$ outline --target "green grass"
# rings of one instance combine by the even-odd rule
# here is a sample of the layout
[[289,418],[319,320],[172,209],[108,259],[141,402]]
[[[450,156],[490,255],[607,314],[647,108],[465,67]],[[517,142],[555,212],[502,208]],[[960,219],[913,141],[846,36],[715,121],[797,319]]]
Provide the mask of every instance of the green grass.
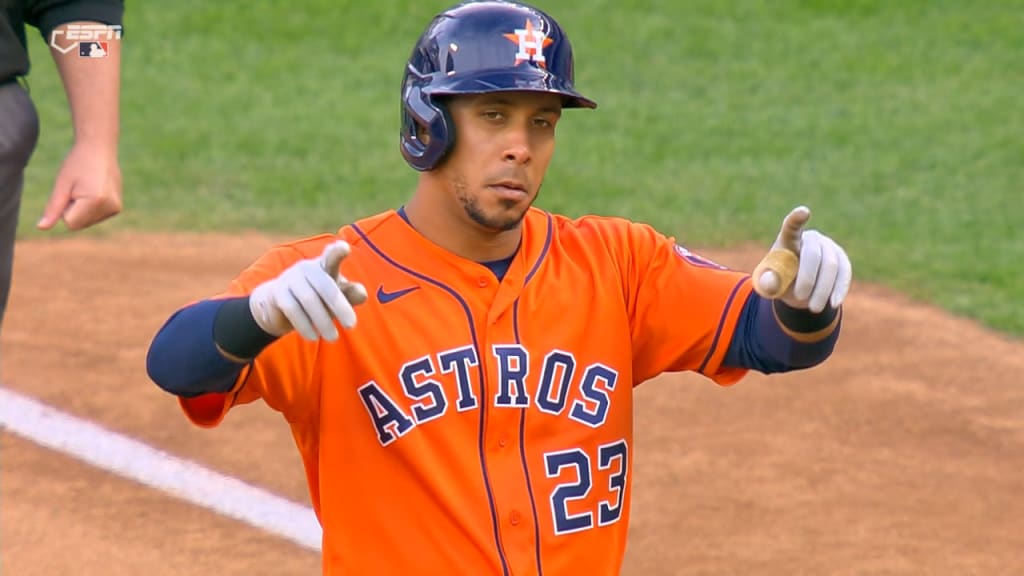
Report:
[[[539,205],[572,215],[595,213],[622,215],[649,222],[691,246],[721,246],[741,242],[770,243],[782,216],[797,203],[812,207],[813,223],[848,248],[858,279],[881,282],[1013,334],[1024,334],[1024,29],[1024,0],[778,0],[566,0],[543,3],[569,31],[577,55],[577,87],[600,103],[597,111],[570,111],[560,125],[559,144]],[[322,231],[404,201],[416,180],[397,152],[398,88],[405,59],[424,23],[448,1],[367,2],[312,0],[295,3],[190,0],[170,3],[129,2],[125,34],[122,149],[127,211],[108,228],[227,230],[246,228],[299,235]],[[70,135],[62,92],[41,38],[34,34],[32,86],[45,126],[29,173],[21,230],[29,238]]]

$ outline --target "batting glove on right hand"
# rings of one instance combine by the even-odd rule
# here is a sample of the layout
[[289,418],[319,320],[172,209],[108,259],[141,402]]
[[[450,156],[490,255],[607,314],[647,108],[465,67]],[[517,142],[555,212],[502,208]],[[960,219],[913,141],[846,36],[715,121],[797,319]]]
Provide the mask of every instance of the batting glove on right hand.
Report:
[[363,302],[368,298],[363,284],[349,281],[339,274],[340,261],[351,252],[349,244],[344,241],[336,241],[326,247],[319,257],[299,261],[284,271],[279,276],[256,287],[249,298],[250,309],[258,325],[270,335],[282,336],[294,329],[306,340],[315,341],[321,338],[330,341],[336,340],[339,334],[334,319],[338,320],[344,328],[353,328],[357,322],[353,306]]

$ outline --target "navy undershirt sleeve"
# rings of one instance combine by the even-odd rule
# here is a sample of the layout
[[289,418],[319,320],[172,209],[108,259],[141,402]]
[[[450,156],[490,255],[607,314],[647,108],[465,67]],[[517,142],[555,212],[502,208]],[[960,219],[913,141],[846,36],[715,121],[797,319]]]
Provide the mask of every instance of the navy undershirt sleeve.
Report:
[[[772,309],[773,301],[761,297],[755,293],[751,293],[742,310],[737,326],[723,362],[724,366],[750,369],[765,373],[783,372],[810,367],[821,363],[830,356],[838,339],[839,326],[827,337],[819,341],[811,343],[800,342],[785,332],[776,319]],[[794,313],[812,315],[811,312],[797,311]]]
[[225,300],[205,300],[181,309],[171,316],[154,337],[147,355],[147,374],[162,389],[177,396],[192,397],[213,392],[225,392],[230,390],[244,366],[226,358],[218,351],[214,338],[214,324],[219,310],[224,304]]

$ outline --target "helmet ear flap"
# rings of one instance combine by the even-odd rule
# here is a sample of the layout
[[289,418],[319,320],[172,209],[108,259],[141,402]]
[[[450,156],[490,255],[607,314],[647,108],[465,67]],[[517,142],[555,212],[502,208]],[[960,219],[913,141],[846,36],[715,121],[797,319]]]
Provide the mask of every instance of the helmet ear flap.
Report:
[[[401,152],[408,163],[416,170],[423,171],[435,168],[450,149],[453,142],[453,126],[447,111],[443,105],[435,104],[429,94],[425,93],[416,81],[408,82],[403,99],[401,139]],[[425,142],[420,136],[421,127],[425,130],[428,137]]]

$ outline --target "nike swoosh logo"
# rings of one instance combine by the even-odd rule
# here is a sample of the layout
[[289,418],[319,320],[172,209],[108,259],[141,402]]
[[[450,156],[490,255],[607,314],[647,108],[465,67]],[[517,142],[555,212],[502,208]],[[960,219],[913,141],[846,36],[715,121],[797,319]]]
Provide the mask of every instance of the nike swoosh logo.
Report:
[[419,289],[419,286],[415,286],[391,292],[386,292],[383,288],[383,286],[379,286],[375,296],[382,305],[393,301],[409,293]]

